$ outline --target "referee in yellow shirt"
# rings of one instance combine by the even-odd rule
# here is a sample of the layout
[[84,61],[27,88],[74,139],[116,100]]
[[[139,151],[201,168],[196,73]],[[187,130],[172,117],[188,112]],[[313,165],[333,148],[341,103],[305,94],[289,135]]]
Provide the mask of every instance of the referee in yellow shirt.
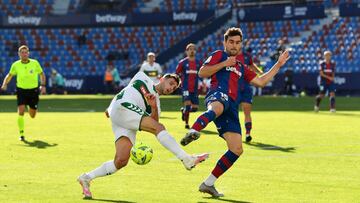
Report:
[[[46,78],[41,66],[37,60],[29,58],[29,49],[26,45],[19,46],[18,52],[20,60],[13,63],[8,74],[6,76],[2,84],[1,89],[5,91],[7,89],[7,85],[11,80],[14,75],[17,79],[16,85],[17,89],[16,94],[17,92],[18,115],[18,124],[20,136],[20,140],[23,141],[25,140],[24,133],[24,118],[25,106],[28,105],[31,118],[35,117],[37,111],[39,98],[39,90],[42,94],[46,94]],[[40,76],[41,84],[39,89],[39,74]]]

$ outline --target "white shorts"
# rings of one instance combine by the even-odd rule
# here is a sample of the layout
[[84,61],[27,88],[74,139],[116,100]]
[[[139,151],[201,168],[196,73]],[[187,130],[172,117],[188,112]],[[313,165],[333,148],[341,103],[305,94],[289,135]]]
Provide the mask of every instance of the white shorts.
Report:
[[108,109],[110,118],[112,123],[112,129],[115,136],[115,141],[117,141],[120,137],[125,136],[129,138],[133,145],[135,144],[137,130],[139,130],[142,117],[146,114],[141,108],[136,105],[131,103],[132,102],[126,102],[122,100],[116,100],[118,101],[113,101],[110,105]]

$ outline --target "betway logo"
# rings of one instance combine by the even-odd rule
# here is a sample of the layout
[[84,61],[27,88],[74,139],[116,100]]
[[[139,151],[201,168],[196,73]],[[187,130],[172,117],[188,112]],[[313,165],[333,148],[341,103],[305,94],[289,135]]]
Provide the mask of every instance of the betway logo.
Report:
[[124,24],[126,20],[127,16],[125,15],[113,15],[109,14],[105,15],[101,16],[103,15],[96,14],[96,23],[117,23]]
[[340,85],[347,83],[346,82],[346,78],[344,77],[335,77],[334,79],[334,83]]
[[234,67],[226,67],[226,71],[230,71],[236,73],[239,77],[239,79],[242,75],[243,74]]
[[65,79],[65,87],[69,87],[74,88],[78,90],[80,90],[82,87],[84,80],[82,79]]
[[38,26],[40,24],[41,18],[42,17],[32,17],[20,16],[16,17],[8,16],[8,24],[13,25],[34,25]]
[[179,13],[173,12],[173,20],[175,21],[190,20],[194,22],[196,21],[197,17],[197,13],[189,13],[183,12]]

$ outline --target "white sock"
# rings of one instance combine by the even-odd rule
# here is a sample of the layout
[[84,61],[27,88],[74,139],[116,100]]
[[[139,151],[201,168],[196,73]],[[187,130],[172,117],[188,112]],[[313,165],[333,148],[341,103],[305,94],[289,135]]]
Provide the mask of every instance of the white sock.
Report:
[[215,182],[217,179],[212,173],[211,173],[208,178],[204,181],[205,185],[209,186],[213,186]]
[[106,175],[110,175],[116,172],[118,169],[116,168],[113,160],[112,160],[105,162],[100,166],[92,171],[85,173],[92,179],[99,177],[105,176]]
[[167,149],[175,155],[178,159],[182,160],[187,157],[189,156],[180,146],[172,136],[165,130],[163,130],[157,134],[157,138],[160,143]]

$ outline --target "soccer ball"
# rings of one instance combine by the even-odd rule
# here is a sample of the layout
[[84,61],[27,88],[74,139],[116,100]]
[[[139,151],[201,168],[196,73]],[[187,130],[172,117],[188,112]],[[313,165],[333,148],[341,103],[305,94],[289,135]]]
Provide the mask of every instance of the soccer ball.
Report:
[[150,162],[152,158],[153,154],[153,152],[152,148],[145,144],[140,142],[141,143],[137,143],[132,147],[130,155],[131,159],[137,164],[140,165],[144,165]]

